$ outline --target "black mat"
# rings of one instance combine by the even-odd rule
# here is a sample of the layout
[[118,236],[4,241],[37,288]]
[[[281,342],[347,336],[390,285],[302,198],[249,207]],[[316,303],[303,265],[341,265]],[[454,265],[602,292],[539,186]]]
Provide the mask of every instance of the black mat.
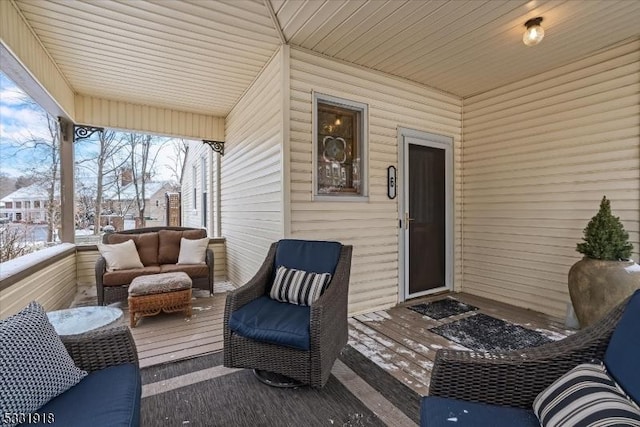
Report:
[[427,303],[417,304],[409,307],[409,309],[437,320],[471,311],[479,310],[477,307],[463,303],[453,298],[447,298]]
[[470,349],[481,351],[508,351],[537,346],[553,341],[541,333],[484,314],[478,313],[465,318],[430,329],[433,332]]
[[[260,383],[249,369],[236,372],[183,387],[143,398],[141,406],[141,426],[331,426],[384,426],[385,424],[332,375],[323,389],[318,390],[307,387],[288,389],[270,387]],[[144,383],[155,382],[170,378],[169,375],[182,375],[187,372],[196,372],[191,367],[201,367],[204,363],[215,361],[216,355],[210,355],[173,364],[143,369],[142,375]]]

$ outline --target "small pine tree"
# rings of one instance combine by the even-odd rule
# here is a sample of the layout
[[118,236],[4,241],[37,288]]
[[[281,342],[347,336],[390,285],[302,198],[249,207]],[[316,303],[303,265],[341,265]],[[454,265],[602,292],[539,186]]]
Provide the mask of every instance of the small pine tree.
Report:
[[583,243],[578,243],[576,250],[589,258],[603,260],[625,260],[630,258],[634,246],[628,241],[629,235],[624,229],[623,225],[618,217],[613,216],[611,212],[610,201],[604,196],[601,202],[599,211],[590,221],[584,230]]

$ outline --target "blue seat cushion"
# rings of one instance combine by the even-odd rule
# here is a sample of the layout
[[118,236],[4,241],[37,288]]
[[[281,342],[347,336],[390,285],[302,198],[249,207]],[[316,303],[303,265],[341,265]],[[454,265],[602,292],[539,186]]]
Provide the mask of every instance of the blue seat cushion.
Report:
[[90,426],[137,427],[140,423],[141,382],[139,368],[133,364],[123,364],[90,373],[76,385],[50,401],[38,410],[39,414],[52,413],[55,417],[55,425],[70,427],[77,426]]
[[640,402],[640,369],[637,362],[640,361],[640,334],[637,327],[640,323],[640,290],[637,290],[628,303],[622,316],[614,331],[603,360],[609,373],[631,398],[636,402]]
[[274,270],[281,266],[293,269],[302,270],[307,272],[324,273],[330,273],[333,275],[339,259],[342,246],[339,242],[319,241],[311,241],[288,239],[283,239],[278,242],[275,258]]
[[528,410],[516,408],[485,404],[432,396],[428,396],[422,399],[421,407],[420,422],[421,427],[463,427],[467,426],[480,427],[517,427],[539,427],[540,423],[532,410]]
[[310,307],[275,301],[266,296],[262,296],[233,312],[229,319],[229,326],[230,330],[246,338],[307,351],[310,347]]

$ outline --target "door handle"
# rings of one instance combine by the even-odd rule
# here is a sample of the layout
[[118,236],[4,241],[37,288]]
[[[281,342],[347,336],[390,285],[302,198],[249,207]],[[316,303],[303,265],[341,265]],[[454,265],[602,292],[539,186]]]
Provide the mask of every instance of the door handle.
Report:
[[405,228],[408,229],[410,221],[414,221],[416,219],[409,217],[409,213],[407,212],[405,212]]

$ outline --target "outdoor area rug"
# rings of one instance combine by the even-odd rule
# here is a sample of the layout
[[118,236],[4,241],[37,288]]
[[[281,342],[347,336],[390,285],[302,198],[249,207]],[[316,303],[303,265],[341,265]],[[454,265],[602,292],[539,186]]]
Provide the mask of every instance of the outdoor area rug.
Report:
[[[206,373],[222,365],[222,352],[169,364],[150,367],[142,370],[143,396],[141,407],[141,425],[158,426],[321,426],[386,426],[383,422],[336,378],[332,375],[323,389],[317,390],[309,387],[291,388],[280,388],[270,387],[259,382],[251,370],[238,370],[209,378]],[[192,383],[177,387],[170,384],[177,379],[196,376]],[[372,362],[360,361],[361,369],[365,371],[375,366]],[[417,406],[411,419],[416,419],[418,413]],[[405,391],[397,387],[391,390],[398,393]],[[403,400],[403,395],[397,395],[396,400]],[[417,394],[413,399],[419,403]]]
[[433,332],[470,349],[481,351],[508,351],[537,346],[551,342],[551,339],[539,332],[486,315],[481,312],[468,317],[429,329]]
[[340,360],[362,378],[377,391],[381,394],[391,403],[417,424],[420,422],[420,410],[421,396],[409,387],[389,374],[358,351],[349,345],[346,345],[339,356]]
[[463,303],[453,298],[447,298],[427,303],[423,303],[410,306],[409,309],[434,319],[438,320],[455,315],[466,313],[466,312],[478,310],[477,307]]

